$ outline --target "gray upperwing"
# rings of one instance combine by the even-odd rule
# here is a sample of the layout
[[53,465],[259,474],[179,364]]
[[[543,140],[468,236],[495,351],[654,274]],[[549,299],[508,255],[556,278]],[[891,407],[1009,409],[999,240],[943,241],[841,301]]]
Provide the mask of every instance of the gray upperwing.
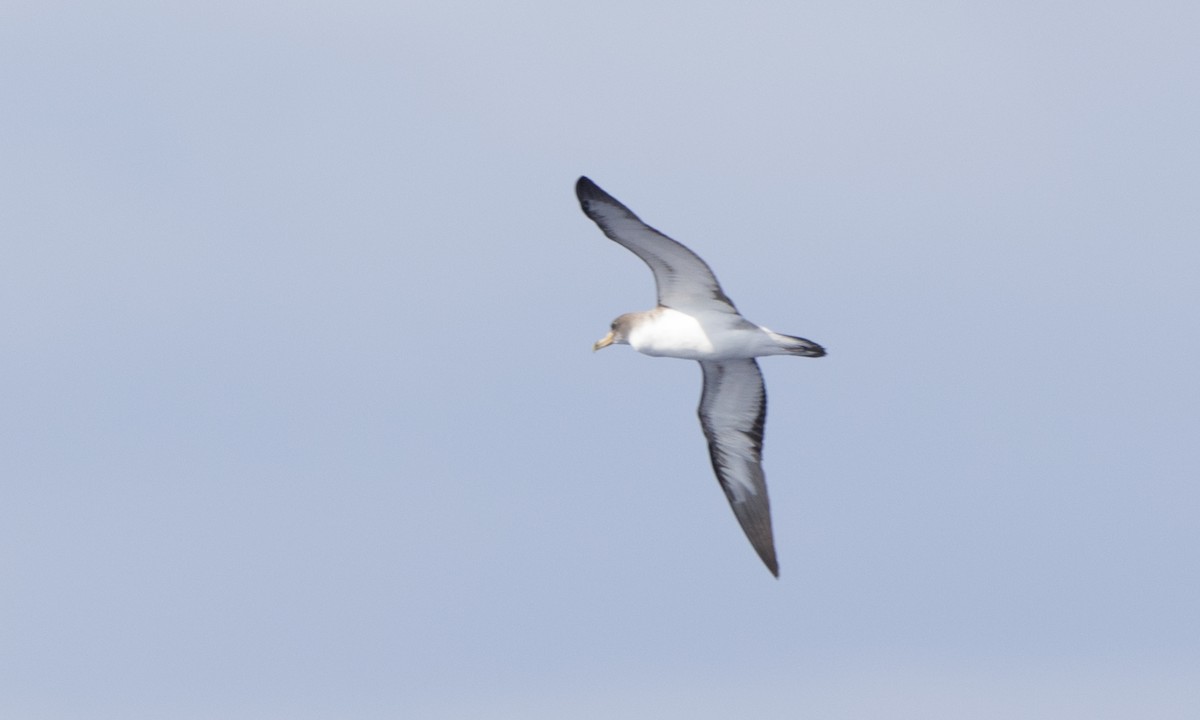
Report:
[[700,361],[703,373],[703,392],[698,411],[703,430],[708,442],[713,468],[736,517],[752,545],[768,569],[777,577],[779,572],[774,546],[767,487],[761,464],[762,445],[766,414],[766,395],[762,375],[754,358],[725,361]]
[[705,262],[688,248],[644,223],[630,210],[586,177],[580,177],[575,188],[583,212],[597,224],[608,237],[636,254],[649,266],[655,276],[658,304],[684,311],[691,309],[715,310],[736,313],[736,308],[722,290],[714,274]]

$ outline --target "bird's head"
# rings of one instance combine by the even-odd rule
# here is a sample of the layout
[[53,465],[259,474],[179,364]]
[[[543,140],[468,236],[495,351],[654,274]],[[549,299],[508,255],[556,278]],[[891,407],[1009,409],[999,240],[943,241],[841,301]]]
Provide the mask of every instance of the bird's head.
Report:
[[593,351],[597,351],[614,344],[629,344],[628,333],[632,326],[633,320],[637,313],[628,313],[618,317],[611,323],[610,330],[607,334],[593,345]]

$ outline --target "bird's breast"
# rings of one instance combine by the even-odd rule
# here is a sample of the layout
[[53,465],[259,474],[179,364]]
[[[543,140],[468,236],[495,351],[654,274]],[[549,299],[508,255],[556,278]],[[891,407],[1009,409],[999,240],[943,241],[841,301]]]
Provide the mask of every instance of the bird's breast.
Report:
[[629,333],[629,344],[637,351],[650,356],[669,357],[697,360],[717,360],[752,356],[747,342],[752,340],[743,325],[756,329],[736,315],[721,314],[710,317],[692,315],[669,308],[658,308]]

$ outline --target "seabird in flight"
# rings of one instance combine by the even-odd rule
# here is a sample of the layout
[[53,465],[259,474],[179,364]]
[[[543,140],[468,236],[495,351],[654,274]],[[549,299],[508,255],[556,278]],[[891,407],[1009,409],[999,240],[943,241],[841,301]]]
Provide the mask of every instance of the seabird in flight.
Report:
[[826,354],[821,346],[807,339],[780,334],[752,323],[742,317],[722,289],[708,265],[688,248],[642,222],[634,213],[586,177],[580,177],[575,190],[584,213],[610,238],[640,257],[652,269],[657,289],[657,306],[649,311],[626,313],[612,321],[610,332],[592,346],[595,351],[615,344],[627,344],[646,355],[697,360],[703,371],[703,390],[698,412],[716,476],[737,518],[754,549],[770,571],[778,577],[767,489],[761,463],[762,442],[766,413],[766,395],[762,375],[754,358],[769,355],[820,357]]

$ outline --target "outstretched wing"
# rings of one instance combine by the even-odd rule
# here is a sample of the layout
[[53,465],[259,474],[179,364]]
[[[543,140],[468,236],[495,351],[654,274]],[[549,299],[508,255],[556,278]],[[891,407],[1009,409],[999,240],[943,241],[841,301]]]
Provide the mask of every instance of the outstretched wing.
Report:
[[732,301],[725,295],[712,271],[702,259],[683,245],[645,224],[630,210],[586,177],[582,177],[577,181],[576,192],[584,213],[597,224],[608,237],[638,255],[651,269],[656,280],[658,304],[686,312],[700,310],[737,313]]
[[766,394],[762,376],[755,359],[750,358],[725,361],[700,361],[703,372],[703,391],[698,411],[701,424],[708,443],[712,464],[718,480],[743,530],[761,559],[772,573],[778,577],[778,565],[775,553],[767,488],[761,464],[762,443],[766,416]]

